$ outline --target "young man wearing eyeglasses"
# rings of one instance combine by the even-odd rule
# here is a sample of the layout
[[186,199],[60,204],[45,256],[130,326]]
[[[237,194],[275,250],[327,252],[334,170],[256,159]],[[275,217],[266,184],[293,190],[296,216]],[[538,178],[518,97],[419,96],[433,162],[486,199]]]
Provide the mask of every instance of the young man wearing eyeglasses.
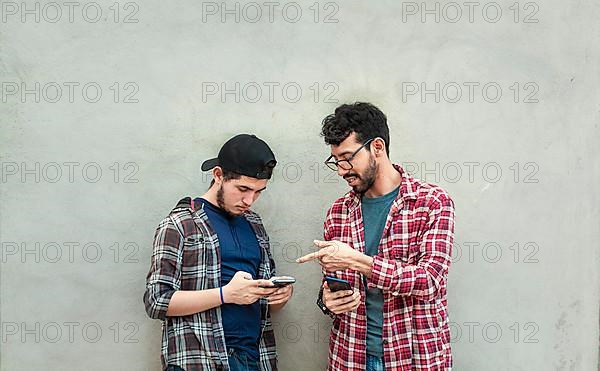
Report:
[[275,271],[268,237],[261,220],[250,208],[264,190],[276,164],[274,154],[265,142],[253,135],[240,134],[227,141],[220,150],[218,157],[204,161],[202,171],[211,170],[214,179],[208,191],[201,197],[194,199],[188,197],[181,200],[156,230],[151,266],[148,274],[144,301],[148,315],[152,318],[163,320],[162,350],[161,361],[164,371],[222,370],[239,371],[277,370],[275,339],[269,312],[281,309],[292,296],[292,285],[278,288],[270,281]]
[[448,193],[439,187],[411,177],[398,165],[391,163],[389,156],[389,132],[386,116],[376,107],[368,103],[343,104],[322,121],[322,135],[332,150],[326,164],[344,178],[352,189],[347,194],[336,200],[328,211],[324,225],[324,241],[315,241],[318,251],[298,259],[300,263],[318,259],[326,274],[349,282],[353,290],[331,291],[326,282],[322,285],[317,303],[322,310],[333,317],[329,349],[329,370],[450,370],[452,365],[447,309],[446,286],[454,232],[454,204]]

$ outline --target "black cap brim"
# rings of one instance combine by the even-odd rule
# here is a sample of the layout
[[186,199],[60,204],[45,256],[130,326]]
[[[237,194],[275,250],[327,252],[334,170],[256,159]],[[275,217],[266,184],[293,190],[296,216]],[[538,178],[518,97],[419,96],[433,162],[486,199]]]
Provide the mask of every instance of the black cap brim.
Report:
[[204,162],[201,166],[202,171],[206,171],[210,170],[216,166],[220,165],[219,164],[219,162],[218,158],[214,158],[204,161]]

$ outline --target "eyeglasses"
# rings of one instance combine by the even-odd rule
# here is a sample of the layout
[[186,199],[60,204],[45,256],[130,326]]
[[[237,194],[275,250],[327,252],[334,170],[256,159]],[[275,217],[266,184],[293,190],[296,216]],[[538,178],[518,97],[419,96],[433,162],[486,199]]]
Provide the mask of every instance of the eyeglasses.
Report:
[[359,148],[346,159],[340,160],[335,160],[333,154],[324,162],[332,171],[337,171],[338,167],[345,170],[350,170],[354,167],[352,166],[351,161],[359,151],[372,142],[376,138],[372,138],[363,143]]

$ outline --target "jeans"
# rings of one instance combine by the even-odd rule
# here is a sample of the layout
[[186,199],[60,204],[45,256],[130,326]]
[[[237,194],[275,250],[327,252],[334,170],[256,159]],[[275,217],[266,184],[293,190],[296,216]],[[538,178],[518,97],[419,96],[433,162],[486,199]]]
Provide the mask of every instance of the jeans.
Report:
[[367,354],[367,358],[366,371],[384,371],[383,358],[374,356]]
[[228,351],[228,356],[229,366],[231,371],[260,371],[259,362],[251,359],[246,352],[241,351],[233,348],[229,348]]

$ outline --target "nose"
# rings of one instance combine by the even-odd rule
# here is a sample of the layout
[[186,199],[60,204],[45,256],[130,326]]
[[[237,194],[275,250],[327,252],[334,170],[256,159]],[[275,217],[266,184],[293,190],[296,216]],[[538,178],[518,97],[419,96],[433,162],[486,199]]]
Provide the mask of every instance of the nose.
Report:
[[252,205],[253,201],[253,195],[249,194],[247,194],[243,196],[242,201],[243,202],[245,206],[250,207]]
[[337,172],[340,177],[344,177],[349,171],[344,169],[339,166],[337,168]]

